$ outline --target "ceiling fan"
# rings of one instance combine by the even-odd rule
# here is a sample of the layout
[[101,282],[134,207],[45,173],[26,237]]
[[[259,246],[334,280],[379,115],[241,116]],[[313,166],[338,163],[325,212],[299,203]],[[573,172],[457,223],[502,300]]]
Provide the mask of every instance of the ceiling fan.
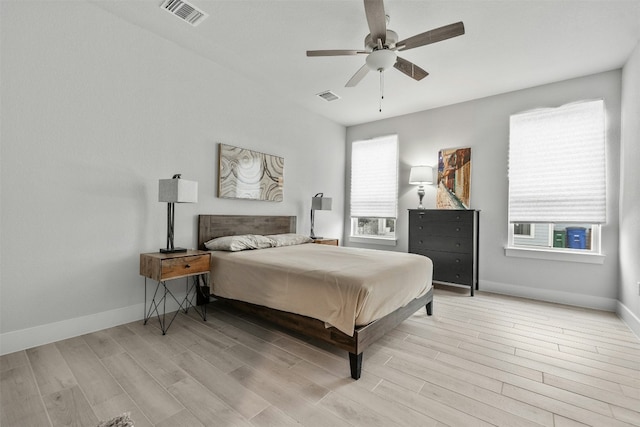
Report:
[[463,23],[459,22],[424,32],[400,41],[396,32],[387,29],[387,16],[384,9],[383,0],[364,0],[365,13],[370,33],[365,37],[364,50],[307,50],[307,57],[357,55],[362,54],[367,55],[366,62],[351,78],[346,84],[346,88],[356,86],[370,70],[379,71],[381,78],[381,93],[382,91],[382,72],[388,69],[392,66],[408,76],[418,81],[427,76],[428,72],[407,60],[397,56],[396,51],[403,51],[441,41],[464,34],[465,32]]

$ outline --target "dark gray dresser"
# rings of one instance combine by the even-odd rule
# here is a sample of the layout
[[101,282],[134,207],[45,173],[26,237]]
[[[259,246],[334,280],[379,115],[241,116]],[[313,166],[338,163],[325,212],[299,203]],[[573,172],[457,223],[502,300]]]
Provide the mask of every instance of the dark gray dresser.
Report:
[[479,224],[479,211],[473,210],[445,210],[409,209],[409,252],[423,255],[429,257],[434,263],[433,281],[438,282],[458,284],[470,286],[472,297],[474,293],[474,288],[478,290],[478,246]]

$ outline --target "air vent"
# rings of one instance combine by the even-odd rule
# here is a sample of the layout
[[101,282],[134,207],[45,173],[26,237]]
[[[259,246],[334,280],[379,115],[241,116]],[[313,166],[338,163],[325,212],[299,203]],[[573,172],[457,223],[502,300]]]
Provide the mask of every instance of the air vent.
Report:
[[330,91],[323,91],[325,92],[318,93],[317,96],[323,99],[328,102],[333,101],[340,99],[340,97],[336,94]]
[[165,0],[161,6],[162,9],[181,19],[182,20],[187,22],[193,26],[196,26],[202,22],[208,15],[191,4],[183,0]]

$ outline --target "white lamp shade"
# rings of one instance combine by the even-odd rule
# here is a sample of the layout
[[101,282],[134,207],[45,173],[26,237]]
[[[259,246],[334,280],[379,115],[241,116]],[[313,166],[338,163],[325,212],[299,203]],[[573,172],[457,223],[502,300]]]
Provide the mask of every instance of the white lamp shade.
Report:
[[176,178],[174,179],[163,179],[159,180],[159,193],[158,202],[177,203],[197,203],[198,199],[198,182],[186,180],[184,179]]
[[411,168],[409,180],[409,184],[416,185],[420,185],[429,184],[433,183],[433,172],[432,167],[428,166],[416,166]]
[[312,210],[331,210],[332,206],[332,199],[327,197],[313,197],[312,200]]

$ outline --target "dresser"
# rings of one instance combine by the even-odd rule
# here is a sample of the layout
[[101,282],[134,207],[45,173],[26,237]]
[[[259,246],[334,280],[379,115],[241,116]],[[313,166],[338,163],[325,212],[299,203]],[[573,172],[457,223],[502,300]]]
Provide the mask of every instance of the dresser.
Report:
[[409,209],[409,252],[427,256],[433,261],[434,268],[432,281],[465,285],[470,287],[472,297],[474,293],[474,288],[478,290],[478,252],[479,210],[447,210]]

